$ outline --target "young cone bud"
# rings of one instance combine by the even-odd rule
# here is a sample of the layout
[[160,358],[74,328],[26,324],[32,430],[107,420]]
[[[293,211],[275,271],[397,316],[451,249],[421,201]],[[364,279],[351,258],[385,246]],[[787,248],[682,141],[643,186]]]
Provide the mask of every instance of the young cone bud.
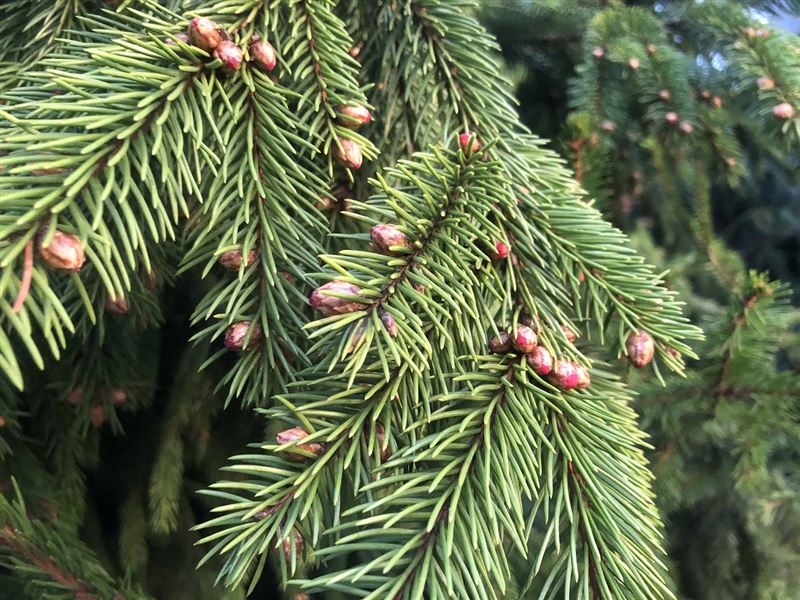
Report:
[[354,296],[358,296],[360,291],[359,287],[353,284],[339,281],[332,281],[321,286],[312,292],[310,299],[310,305],[315,309],[327,316],[349,313],[361,310],[365,305],[358,302],[330,295],[327,293],[332,292]]
[[39,253],[46,265],[52,269],[74,272],[80,270],[85,262],[84,250],[81,242],[76,236],[56,230],[48,246],[39,245]]
[[377,448],[380,452],[381,462],[386,462],[390,458],[392,453],[390,448],[387,444],[384,448],[385,440],[385,431],[383,425],[380,423],[376,423],[376,440],[378,444],[378,448]]
[[272,45],[268,42],[254,37],[249,46],[249,53],[251,60],[266,71],[272,71],[275,67],[277,63],[276,53]]
[[567,390],[573,389],[577,387],[579,382],[579,375],[575,364],[570,361],[563,359],[556,361],[551,376],[558,387]]
[[577,340],[578,336],[574,331],[565,325],[561,325],[560,328],[563,334],[570,343],[574,343]]
[[202,17],[198,17],[191,20],[188,31],[189,40],[195,45],[206,51],[212,51],[222,42],[222,36],[215,22],[208,18]]
[[291,564],[293,556],[292,539],[294,542],[295,555],[299,558],[302,554],[304,543],[302,535],[296,529],[292,529],[291,537],[288,536],[283,539],[283,545],[284,557],[286,560],[287,564]]
[[352,140],[344,138],[340,138],[339,143],[342,147],[334,146],[334,157],[339,163],[348,168],[357,169],[361,167],[363,160],[362,150],[360,145]]
[[547,349],[542,346],[537,346],[532,352],[528,353],[526,357],[529,365],[533,368],[536,373],[543,376],[548,374],[552,371],[553,365],[553,360],[552,356]]
[[[177,40],[185,43],[189,43],[189,36],[185,33],[179,33],[174,36]],[[166,38],[164,41],[165,44],[174,46],[179,44],[172,38]]]
[[679,117],[677,113],[673,111],[668,111],[665,116],[665,119],[668,124],[675,124],[679,121]]
[[723,102],[721,97],[719,96],[713,96],[712,99],[712,104],[715,108],[719,108],[722,106]]
[[385,311],[381,311],[380,318],[385,328],[391,337],[396,337],[398,334],[398,329],[396,321],[393,316],[389,313]]
[[578,380],[576,385],[577,389],[584,389],[588,388],[591,382],[590,374],[586,368],[581,365],[575,364],[575,368],[577,375]]
[[502,330],[498,335],[493,337],[490,341],[488,345],[490,352],[497,354],[506,353],[511,350],[511,338],[510,334]]
[[129,310],[129,307],[125,298],[121,296],[117,297],[107,296],[105,302],[105,308],[110,312],[115,314],[122,315],[127,314]]
[[523,353],[528,353],[534,351],[538,343],[538,337],[535,331],[531,327],[524,325],[518,326],[514,340],[514,345],[516,349]]
[[243,60],[243,53],[240,47],[230,40],[222,40],[216,48],[214,52],[214,56],[220,59],[223,63],[224,68],[229,71],[235,71],[240,68]]
[[603,131],[608,132],[613,132],[616,128],[615,124],[611,121],[609,120],[605,120],[601,122],[600,127]]
[[653,44],[648,44],[646,48],[648,54],[653,55],[657,52],[657,47]]
[[[243,259],[243,254],[241,249],[226,251],[218,257],[218,262],[227,269],[236,271],[241,267]],[[247,268],[253,265],[256,259],[256,251],[252,248],[248,253],[246,267]]]
[[83,386],[77,386],[70,391],[66,399],[67,402],[72,405],[75,406],[79,404],[82,398],[83,394]]
[[637,70],[640,66],[640,62],[637,58],[633,57],[628,60],[628,65],[631,70]]
[[659,96],[661,100],[666,101],[670,100],[671,96],[671,95],[670,91],[666,89],[662,89],[659,93]]
[[626,344],[626,348],[630,362],[636,368],[643,368],[650,363],[654,355],[655,347],[653,338],[644,330],[639,330],[629,335]]
[[105,407],[101,404],[96,404],[91,408],[90,415],[90,420],[93,426],[99,429],[103,424],[105,420]]
[[764,90],[770,89],[774,89],[775,85],[774,81],[770,78],[765,76],[758,78],[757,83],[758,88]]
[[[302,452],[313,454],[318,457],[322,452],[323,448],[319,443],[313,442],[303,444],[299,444],[289,449],[287,449],[285,453],[289,459],[296,461],[307,461],[309,457]],[[276,439],[277,444],[283,445],[303,439],[309,436],[307,431],[299,427],[295,427],[281,432],[277,434]]]
[[114,405],[120,406],[126,403],[128,398],[127,393],[123,389],[119,388],[112,388],[110,391],[111,398]]
[[775,106],[772,111],[773,115],[777,118],[785,120],[791,119],[795,113],[795,108],[791,104],[787,102],[783,102]]
[[368,109],[364,107],[355,105],[346,105],[338,107],[338,112],[340,116],[339,121],[342,126],[355,129],[368,124],[372,121],[372,116]]
[[396,225],[390,224],[379,224],[372,227],[370,231],[370,237],[373,244],[378,251],[387,254],[397,253],[391,250],[392,247],[397,247],[410,248],[411,245],[405,233],[399,230]]
[[595,47],[592,51],[592,56],[596,59],[600,60],[599,59],[603,58],[603,57],[605,53],[603,49],[599,47]]
[[505,258],[509,255],[510,251],[510,247],[503,242],[499,240],[495,242],[495,247],[492,256],[495,260],[501,260]]
[[679,128],[682,133],[689,134],[693,132],[693,128],[692,124],[688,121],[682,121],[679,126]]
[[481,145],[477,139],[469,132],[463,133],[459,134],[459,143],[461,148],[464,153],[468,155],[480,151]]
[[[262,338],[262,330],[259,324],[254,324],[251,330],[251,321],[242,321],[230,325],[225,334],[224,343],[227,350],[234,351],[242,351],[246,349],[252,349]],[[245,348],[245,341],[247,338],[247,345]]]

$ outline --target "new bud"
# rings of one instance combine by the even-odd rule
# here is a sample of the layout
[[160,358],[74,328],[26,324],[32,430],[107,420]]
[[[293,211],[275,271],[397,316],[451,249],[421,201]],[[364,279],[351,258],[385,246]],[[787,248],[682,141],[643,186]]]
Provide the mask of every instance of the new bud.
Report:
[[475,136],[469,132],[465,132],[460,134],[459,135],[459,143],[461,148],[464,153],[468,155],[480,151],[481,145]]
[[219,43],[214,52],[214,56],[220,59],[223,63],[224,68],[228,71],[235,71],[240,68],[243,60],[243,53],[240,47],[230,40],[224,40]]
[[390,458],[392,453],[391,449],[387,444],[384,448],[385,440],[385,431],[383,425],[380,423],[376,423],[376,439],[380,453],[381,461],[386,462]]
[[566,390],[574,389],[578,386],[579,380],[579,375],[576,366],[573,362],[562,359],[556,362],[552,373],[552,377],[557,386]]
[[189,43],[189,36],[185,33],[179,33],[174,36],[175,39],[171,38],[166,38],[164,41],[165,44],[174,46],[177,45],[176,39],[181,42]]
[[[299,558],[302,554],[304,545],[304,541],[302,536],[296,529],[292,529],[291,537],[288,536],[283,539],[283,545],[284,557],[286,560],[287,564],[291,565],[292,559],[295,555]],[[294,548],[295,552],[293,554],[292,541],[294,541]]]
[[346,105],[338,107],[339,121],[342,126],[355,129],[368,124],[372,121],[372,116],[368,109],[364,107],[355,105]]
[[254,38],[249,45],[249,51],[250,59],[266,71],[272,71],[275,67],[277,63],[276,53],[273,47],[270,43],[259,38]]
[[[262,338],[262,330],[259,324],[254,324],[251,329],[251,321],[242,321],[230,325],[225,333],[224,344],[226,348],[231,351],[242,351],[254,347]],[[247,344],[245,347],[245,340],[247,340]]]
[[222,42],[222,36],[217,25],[213,20],[203,17],[198,17],[193,19],[190,23],[188,31],[189,39],[195,46],[207,51],[212,51]]
[[758,88],[763,90],[774,89],[775,85],[774,81],[770,78],[765,76],[758,78],[757,83]]
[[552,356],[547,349],[542,346],[537,346],[534,350],[526,355],[527,360],[529,365],[533,368],[536,373],[543,376],[548,374],[552,371],[553,365],[553,360]]
[[679,121],[679,117],[677,113],[673,111],[668,111],[665,116],[665,119],[668,124],[675,124]]
[[[218,257],[218,262],[227,269],[234,271],[240,269],[244,257],[241,249],[226,251]],[[254,264],[257,255],[255,249],[251,249],[248,253],[246,265],[246,269]]]
[[90,420],[93,426],[99,429],[103,424],[105,420],[105,407],[101,404],[95,404],[90,411]]
[[370,237],[373,244],[378,251],[387,254],[397,253],[390,249],[399,247],[410,248],[411,245],[406,234],[399,230],[395,224],[379,224],[372,227],[370,231]]
[[633,57],[628,60],[628,65],[631,70],[637,70],[640,66],[640,62],[637,58]]
[[357,285],[339,281],[332,281],[321,286],[312,292],[310,299],[310,305],[315,309],[327,316],[343,314],[358,311],[363,309],[365,305],[352,300],[330,295],[330,293],[345,294],[351,296],[358,296],[361,290]]
[[636,368],[643,368],[649,364],[652,360],[655,350],[654,339],[645,331],[640,329],[636,332],[629,335],[626,344],[626,348],[629,359],[632,365]]
[[693,132],[693,128],[692,124],[688,121],[682,121],[679,126],[679,128],[681,132],[686,134],[690,134]]
[[657,51],[657,47],[653,44],[648,44],[646,48],[647,53],[650,55],[654,55]]
[[575,364],[575,368],[577,375],[577,382],[576,389],[584,389],[588,388],[591,382],[591,378],[589,373],[587,369],[581,365]]
[[39,249],[39,254],[47,266],[53,269],[74,272],[80,270],[85,262],[84,250],[81,241],[74,235],[55,230],[49,245],[45,246],[40,244]]
[[[314,442],[309,443],[298,444],[286,450],[287,457],[292,460],[297,461],[303,461],[309,458],[306,454],[312,454],[319,457],[323,450],[321,444]],[[307,431],[299,427],[295,427],[278,433],[276,437],[276,441],[278,445],[284,445],[304,439],[309,436]]]
[[603,57],[605,53],[603,49],[604,48],[596,47],[592,50],[592,56],[596,59],[600,60],[599,59],[603,58]]
[[529,353],[534,351],[538,343],[538,337],[535,331],[531,327],[524,325],[518,326],[516,334],[514,338],[514,347],[523,353]]
[[670,100],[671,96],[671,95],[670,91],[666,89],[662,89],[659,93],[659,96],[661,100],[666,101]]
[[788,102],[784,102],[777,105],[773,108],[772,112],[774,116],[780,119],[786,120],[790,119],[794,116],[795,112],[795,108]]
[[341,138],[338,145],[334,145],[334,158],[343,166],[354,169],[359,169],[363,161],[362,149],[360,145],[352,140],[345,138]]
[[128,314],[129,310],[129,307],[126,300],[123,296],[115,297],[117,296],[107,296],[105,302],[105,307],[109,312],[120,315]]
[[574,343],[577,340],[578,336],[573,330],[565,325],[561,325],[560,328],[563,334],[570,343]]
[[380,318],[385,328],[391,337],[396,337],[398,334],[398,329],[396,321],[393,316],[389,313],[385,311],[381,311]]
[[488,344],[489,351],[496,354],[507,353],[511,348],[511,338],[510,334],[502,330],[498,335],[493,337]]
[[69,393],[66,399],[67,403],[75,406],[79,404],[82,398],[83,394],[83,386],[75,386]]
[[120,388],[113,388],[110,390],[110,394],[113,404],[117,406],[121,406],[127,402],[128,396],[124,390]]
[[616,129],[616,125],[611,121],[609,120],[605,120],[601,122],[600,127],[603,131],[608,132],[612,132]]
[[510,247],[503,242],[498,240],[494,245],[494,251],[491,256],[496,260],[501,260],[505,258],[509,255],[510,251]]

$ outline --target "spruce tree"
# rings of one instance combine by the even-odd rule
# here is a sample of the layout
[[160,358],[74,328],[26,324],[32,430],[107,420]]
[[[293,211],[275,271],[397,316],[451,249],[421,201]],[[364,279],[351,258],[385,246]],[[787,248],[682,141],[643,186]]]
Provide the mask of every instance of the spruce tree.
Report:
[[[677,294],[595,207],[607,198],[519,121],[494,41],[478,23],[470,0],[121,0],[12,0],[0,6],[0,177],[0,412],[0,530],[1,584],[17,598],[269,598],[272,583],[298,596],[389,598],[673,598],[645,449],[650,447],[634,413],[625,364],[633,363],[654,386],[681,375],[703,333],[688,322]],[[797,42],[748,32],[743,37],[770,49],[787,74],[753,103],[765,135],[796,140],[798,115],[768,115],[776,103],[797,107],[796,75],[787,61]],[[651,54],[641,35],[661,36],[656,50],[678,63],[658,21],[622,8],[602,12],[590,34],[628,43],[642,65]],[[732,366],[750,358],[721,334],[705,343],[719,350],[725,377],[708,379],[716,363],[701,360],[694,376],[702,396],[742,389]],[[753,274],[740,310],[781,310],[782,289]],[[587,45],[586,65],[575,85],[575,97],[589,103],[596,78],[595,46]],[[746,350],[767,361],[769,335],[757,328]],[[624,61],[609,48],[614,75]],[[720,144],[734,146],[734,136],[723,130]],[[768,419],[746,434],[759,439]],[[631,99],[620,92],[621,120]],[[736,65],[754,70],[745,53]]]

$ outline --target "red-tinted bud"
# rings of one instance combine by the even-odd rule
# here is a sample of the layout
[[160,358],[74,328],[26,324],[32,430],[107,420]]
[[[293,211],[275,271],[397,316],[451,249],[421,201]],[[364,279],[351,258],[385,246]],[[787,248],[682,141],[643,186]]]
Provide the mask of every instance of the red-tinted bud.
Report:
[[756,30],[752,27],[748,27],[744,29],[744,33],[747,38],[750,39],[754,38],[757,34]]
[[592,51],[592,56],[596,59],[601,59],[605,55],[605,51],[601,48],[599,47],[595,47]]
[[693,128],[692,124],[688,121],[682,121],[679,126],[679,128],[681,132],[686,134],[690,134],[693,132]]
[[6,424],[6,419],[1,414],[0,416],[0,429],[2,429]]
[[362,149],[360,145],[352,140],[345,138],[339,139],[340,148],[338,144],[334,146],[334,158],[341,164],[346,167],[354,169],[359,169],[363,161]]
[[358,311],[363,309],[365,305],[350,299],[341,298],[329,294],[334,293],[343,294],[351,296],[358,296],[360,291],[359,287],[353,284],[339,281],[332,281],[321,286],[313,291],[310,297],[310,305],[315,309],[327,316],[343,314]]
[[785,120],[791,119],[795,113],[795,108],[791,104],[787,102],[783,102],[775,106],[772,111],[773,115],[777,118]]
[[254,37],[249,46],[249,51],[250,59],[259,66],[267,71],[272,71],[275,67],[277,63],[276,53],[272,45],[268,42]]
[[680,352],[676,349],[671,347],[669,347],[666,349],[669,355],[679,360],[683,357],[682,356]]
[[243,53],[240,47],[232,41],[228,40],[222,40],[214,51],[214,56],[222,61],[224,68],[229,71],[235,71],[240,68],[243,60]]
[[481,147],[480,143],[474,135],[469,132],[465,132],[460,134],[459,135],[459,143],[461,148],[464,153],[468,155],[479,151]]
[[129,308],[126,299],[122,296],[117,297],[107,296],[105,302],[105,307],[109,312],[120,315],[128,314]]
[[770,78],[765,76],[758,78],[757,83],[758,88],[764,90],[770,89],[774,89],[775,85],[774,81]]
[[[179,33],[174,36],[179,42],[189,43],[189,36],[185,33]],[[178,45],[174,38],[166,38],[164,41],[165,44],[170,45]]]
[[563,359],[556,361],[551,375],[556,385],[565,390],[575,389],[578,385],[579,381],[579,375],[576,366],[573,362]]
[[385,311],[381,311],[380,318],[385,328],[391,337],[396,337],[398,334],[398,327],[396,321],[393,316],[389,313]]
[[95,404],[90,411],[90,420],[93,426],[99,429],[103,424],[105,420],[105,407],[101,404]]
[[737,165],[737,161],[735,158],[731,157],[725,157],[724,160],[725,163],[728,168],[732,168],[736,166]]
[[631,70],[637,70],[640,66],[640,62],[637,58],[633,57],[628,60],[628,65]]
[[293,285],[297,283],[297,278],[292,274],[286,271],[281,271],[280,270],[279,275],[286,280],[289,284]]
[[[254,324],[251,329],[251,321],[242,321],[230,325],[225,333],[224,344],[226,348],[231,351],[241,351],[252,348],[260,342],[263,336],[261,328],[259,324]],[[247,340],[247,344],[245,347],[245,340]]]
[[626,342],[626,348],[630,362],[635,368],[643,368],[649,364],[654,356],[655,348],[653,339],[648,333],[643,330],[639,330],[629,335]]
[[490,352],[498,354],[510,351],[511,347],[511,335],[505,331],[500,331],[498,335],[492,337],[488,345]]
[[669,124],[674,124],[678,123],[679,119],[679,117],[677,113],[673,111],[670,111],[666,113],[665,117],[665,121]]
[[537,346],[534,350],[526,355],[528,363],[538,375],[547,375],[552,371],[553,365],[553,360],[552,356],[547,349],[542,346]]
[[[303,461],[309,458],[305,453],[309,453],[318,456],[322,453],[323,449],[320,443],[311,442],[310,443],[298,444],[289,449],[285,452],[288,458],[295,461]],[[284,445],[304,439],[309,436],[307,431],[299,427],[295,427],[281,432],[277,434],[276,439],[277,444]]]
[[83,246],[79,238],[74,235],[56,230],[47,246],[39,244],[39,254],[47,266],[53,269],[74,272],[80,270],[85,262]]
[[577,389],[584,389],[588,388],[591,382],[591,378],[589,373],[587,369],[581,365],[576,364],[575,368],[577,375],[578,380],[576,385]]
[[534,351],[538,343],[538,337],[535,331],[531,327],[524,325],[519,325],[514,338],[514,347],[523,353],[529,353]]
[[113,404],[119,406],[124,404],[127,402],[128,396],[124,390],[120,388],[111,388],[110,393]]
[[368,124],[372,121],[372,116],[368,109],[364,107],[355,105],[346,105],[338,107],[339,121],[342,126],[355,129]]
[[189,39],[195,46],[207,51],[212,51],[222,42],[223,38],[216,23],[211,19],[203,17],[198,17],[193,19],[190,23],[188,31]]
[[574,343],[577,340],[578,336],[573,330],[565,325],[561,325],[560,328],[563,334],[570,343]]
[[712,99],[712,104],[715,108],[719,108],[722,106],[723,102],[721,97],[719,96],[713,96]]
[[[232,270],[239,270],[243,261],[243,254],[241,249],[227,251],[221,254],[218,259],[218,262],[227,269]],[[247,257],[246,268],[252,266],[256,260],[257,256],[255,249],[251,249],[248,253]]]
[[378,444],[378,449],[380,453],[381,461],[385,462],[391,457],[392,453],[391,448],[387,444],[384,448],[385,442],[385,431],[383,425],[380,423],[376,423],[376,440]]
[[387,254],[397,253],[391,250],[398,247],[409,248],[412,246],[406,234],[399,230],[397,226],[392,224],[379,224],[372,227],[370,231],[370,237],[373,244],[378,251]]
[[425,292],[425,286],[419,283],[413,283],[412,286],[419,294],[424,294]]
[[[292,529],[291,537],[288,536],[283,539],[283,545],[284,557],[288,565],[291,565],[293,556],[297,556],[299,558],[302,554],[304,546],[304,541],[302,536],[296,529]],[[294,542],[294,553],[293,550],[292,539]]]
[[616,129],[616,125],[611,121],[609,120],[605,120],[601,122],[600,127],[603,131],[608,132],[612,132]]
[[662,89],[659,93],[659,98],[664,101],[666,101],[670,100],[671,96],[671,95],[670,91],[666,89]]
[[509,255],[510,251],[510,247],[503,242],[498,240],[499,241],[495,241],[494,247],[494,251],[491,256],[496,260],[501,260],[505,258]]
[[83,386],[77,386],[70,391],[66,399],[67,402],[72,405],[78,405],[80,402],[83,395]]

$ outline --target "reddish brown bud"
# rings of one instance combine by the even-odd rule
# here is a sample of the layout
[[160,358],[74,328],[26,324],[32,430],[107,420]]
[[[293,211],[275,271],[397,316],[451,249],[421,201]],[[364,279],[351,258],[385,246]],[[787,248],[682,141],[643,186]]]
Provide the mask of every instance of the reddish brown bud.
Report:
[[359,287],[353,284],[339,281],[332,281],[321,286],[312,292],[310,299],[310,305],[315,309],[327,316],[343,314],[358,311],[363,309],[365,305],[356,301],[331,295],[332,293],[341,294],[352,296],[358,296],[360,291]]
[[669,355],[679,360],[683,357],[682,356],[680,352],[676,349],[669,346],[666,350]]
[[577,340],[578,336],[572,329],[565,325],[561,325],[560,328],[563,334],[570,343],[574,343]]
[[297,278],[292,274],[286,271],[280,271],[279,274],[282,278],[286,280],[289,284],[293,285],[297,283]]
[[6,419],[1,414],[0,416],[0,429],[2,429],[6,424]]
[[[289,449],[285,452],[288,458],[295,461],[304,461],[311,457],[306,454],[311,454],[318,456],[322,453],[323,449],[320,443],[311,442],[310,443],[298,444]],[[278,433],[276,437],[276,441],[278,445],[284,445],[304,439],[309,436],[307,431],[299,427],[295,427]]]
[[508,352],[511,348],[511,335],[505,331],[500,331],[498,335],[492,337],[488,345],[490,352],[498,354]]
[[83,246],[79,238],[74,235],[56,230],[47,246],[39,244],[39,254],[47,266],[53,269],[74,272],[80,270],[85,262]]
[[[284,538],[283,541],[283,545],[284,557],[288,565],[291,565],[293,556],[295,556],[299,559],[302,554],[304,545],[304,541],[302,536],[297,529],[293,529],[291,535]],[[294,552],[293,549],[293,545],[292,541],[294,541]]]
[[659,98],[664,101],[666,101],[670,100],[671,96],[671,95],[670,91],[666,89],[662,89],[659,93]]
[[653,339],[646,331],[640,329],[636,332],[629,335],[626,344],[626,348],[629,359],[632,365],[636,368],[643,368],[650,363],[654,355],[655,347]]
[[93,426],[99,429],[103,424],[105,420],[105,407],[101,404],[96,404],[91,408],[90,415],[90,420]]
[[668,124],[674,124],[678,123],[679,119],[679,117],[677,113],[673,111],[668,111],[665,116],[665,119]]
[[611,121],[609,120],[605,120],[601,122],[600,127],[603,131],[608,132],[612,132],[616,129],[616,125]]
[[[241,351],[251,349],[260,342],[263,336],[261,328],[259,324],[253,324],[251,329],[251,321],[242,321],[230,325],[225,333],[224,344],[226,348],[231,351]],[[245,340],[247,340],[247,344],[245,347]]]
[[222,61],[224,68],[229,71],[235,71],[240,68],[243,60],[243,53],[240,47],[232,41],[228,40],[222,40],[216,48],[214,52],[214,56]]
[[774,107],[772,111],[773,115],[777,118],[785,120],[791,119],[795,113],[795,109],[790,103],[786,102],[782,102]]
[[479,141],[475,138],[473,133],[468,132],[463,133],[459,134],[459,143],[461,148],[464,153],[468,155],[477,152],[481,149],[481,145]]
[[123,315],[129,313],[129,307],[126,300],[123,296],[116,297],[110,296],[106,296],[105,305],[106,310],[114,314]]
[[547,349],[542,346],[537,346],[534,350],[526,355],[527,360],[529,365],[533,368],[536,373],[543,376],[548,374],[552,371],[553,365],[553,360],[552,356]]
[[516,349],[523,353],[529,353],[534,351],[538,343],[538,337],[535,331],[531,327],[524,325],[517,326],[516,334],[514,338],[514,345]]
[[628,61],[628,65],[631,70],[637,70],[640,66],[640,61],[636,58],[635,57],[631,57]]
[[112,388],[110,391],[111,398],[114,405],[120,406],[126,403],[128,398],[127,393],[123,389],[119,388]]
[[355,105],[346,105],[338,107],[339,121],[342,126],[355,129],[368,124],[372,121],[373,117],[367,108]]
[[275,67],[277,63],[276,53],[273,47],[270,43],[259,38],[254,38],[249,45],[249,51],[250,59],[266,71],[272,71]]
[[360,145],[352,140],[345,138],[341,138],[338,145],[334,145],[334,158],[341,164],[346,167],[354,169],[359,169],[363,161],[362,149]]
[[71,390],[68,395],[66,399],[67,402],[72,405],[78,405],[80,402],[83,395],[83,386],[77,386]]
[[385,328],[391,337],[396,337],[398,334],[398,327],[396,321],[393,316],[389,313],[385,311],[381,311],[380,318]]
[[758,78],[757,83],[758,88],[763,90],[774,89],[775,85],[774,81],[768,77],[765,76]]
[[155,270],[151,268],[144,276],[144,283],[146,288],[150,290],[155,290],[159,283],[159,279],[157,274]]
[[576,388],[579,382],[579,375],[576,366],[573,362],[563,359],[556,361],[551,376],[556,385],[563,389],[568,390]]
[[370,237],[373,244],[378,251],[387,254],[397,253],[396,248],[400,247],[409,249],[411,245],[406,234],[399,230],[397,226],[393,224],[379,224],[372,227],[370,231]]
[[188,31],[189,39],[195,46],[207,51],[213,51],[222,41],[222,35],[219,30],[216,23],[211,19],[203,17],[198,17],[193,19],[190,23]]
[[385,431],[383,425],[380,423],[376,423],[376,439],[380,456],[382,462],[385,462],[391,457],[392,453],[391,449],[388,444],[385,446]]
[[492,255],[493,259],[497,260],[501,260],[505,258],[509,255],[510,251],[510,247],[503,242],[498,240],[499,241],[495,241],[494,248]]
[[584,389],[588,388],[591,382],[591,378],[589,373],[587,369],[581,365],[575,364],[575,368],[577,376],[577,380],[576,389]]
[[600,59],[604,57],[605,53],[605,51],[600,47],[595,47],[592,51],[592,56],[596,59]]
[[715,108],[719,108],[722,106],[723,102],[721,97],[719,96],[713,96],[712,99],[712,104]]
[[413,283],[412,286],[419,294],[424,294],[425,292],[425,286],[419,283]]
[[[221,254],[218,259],[218,262],[227,269],[232,270],[239,270],[243,261],[243,254],[241,249],[227,251]],[[256,260],[257,256],[255,249],[251,249],[248,253],[246,265],[246,269],[253,265]]]

